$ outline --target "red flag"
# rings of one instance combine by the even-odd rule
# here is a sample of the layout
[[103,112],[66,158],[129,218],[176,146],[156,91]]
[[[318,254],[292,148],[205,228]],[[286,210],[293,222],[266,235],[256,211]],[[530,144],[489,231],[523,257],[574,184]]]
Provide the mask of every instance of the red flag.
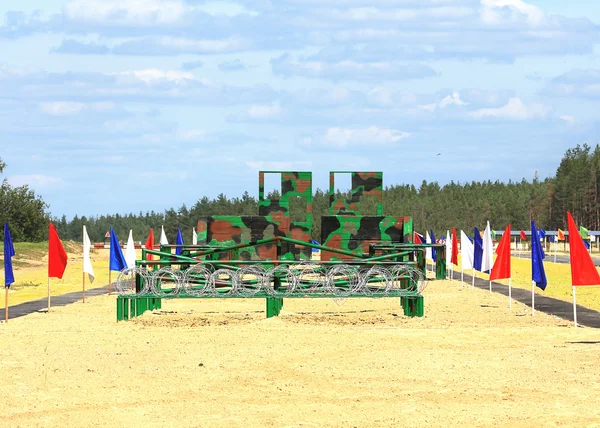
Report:
[[558,240],[562,240],[563,242],[565,240],[565,236],[563,230],[559,229],[558,229],[557,233],[558,237]]
[[521,229],[520,234],[520,239],[526,241],[527,239],[527,237],[523,229],[522,231]]
[[585,246],[570,212],[567,212],[571,268],[572,284],[574,286],[596,285],[600,284],[600,276]]
[[[145,244],[145,249],[148,250],[153,250],[154,248],[154,237],[153,230],[151,227],[150,230],[147,240]],[[147,256],[147,260],[153,260],[153,256],[149,254]]]
[[415,232],[414,233],[414,243],[417,244],[423,244],[423,242],[419,234]]
[[511,242],[511,228],[508,224],[503,234],[496,251],[497,257],[493,266],[489,277],[490,281],[500,279],[511,278],[511,251],[510,246]]
[[56,230],[53,224],[49,223],[49,235],[48,258],[48,278],[53,278],[51,277],[62,279],[67,263],[68,257]]
[[458,242],[456,234],[456,230],[453,226],[452,231],[452,246],[451,263],[455,265],[458,265],[458,252],[459,254],[458,247]]

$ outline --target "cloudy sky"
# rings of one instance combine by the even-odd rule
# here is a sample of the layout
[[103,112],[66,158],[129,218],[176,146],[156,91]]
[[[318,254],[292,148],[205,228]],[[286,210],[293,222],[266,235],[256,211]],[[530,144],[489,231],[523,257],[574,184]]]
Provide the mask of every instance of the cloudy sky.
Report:
[[594,0],[243,0],[235,2],[207,2],[199,0],[2,0],[0,7],[0,156],[9,166],[4,172],[12,184],[30,184],[49,204],[53,215],[95,214],[166,209],[192,203],[202,196],[257,194],[257,170],[312,170],[316,187],[326,188],[329,170],[383,170],[385,184],[406,183],[520,179],[553,175],[565,150],[579,143],[596,144],[600,101],[600,59],[597,46],[600,3]]

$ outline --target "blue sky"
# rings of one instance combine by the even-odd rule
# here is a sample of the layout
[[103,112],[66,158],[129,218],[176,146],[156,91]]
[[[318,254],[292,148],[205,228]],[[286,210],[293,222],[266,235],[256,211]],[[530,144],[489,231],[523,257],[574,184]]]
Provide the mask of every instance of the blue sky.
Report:
[[383,170],[385,184],[485,180],[531,179],[536,171],[541,178],[553,175],[565,150],[579,143],[596,144],[600,95],[600,61],[597,45],[600,4],[592,1],[524,0],[244,0],[237,2],[206,2],[199,0],[83,0],[61,1],[3,0],[0,7],[0,157],[9,165],[4,174],[12,184],[28,184],[48,202],[53,216],[161,210],[195,202],[201,196],[256,194],[258,169],[311,170],[317,187],[326,188],[329,170]]

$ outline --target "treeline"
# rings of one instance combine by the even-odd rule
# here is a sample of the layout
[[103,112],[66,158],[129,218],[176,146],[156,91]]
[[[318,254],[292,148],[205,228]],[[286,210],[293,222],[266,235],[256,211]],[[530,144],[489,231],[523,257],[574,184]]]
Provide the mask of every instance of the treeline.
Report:
[[[384,215],[412,215],[417,232],[433,229],[437,236],[451,226],[470,231],[474,226],[484,227],[487,220],[498,230],[510,222],[515,229],[528,229],[532,217],[541,225],[549,225],[551,198],[551,180],[540,181],[535,178],[532,182],[522,181],[517,183],[485,182],[474,182],[466,184],[452,183],[441,187],[435,182],[429,183],[424,181],[418,188],[412,185],[389,186],[384,189]],[[154,228],[157,242],[160,229],[163,224],[170,243],[174,241],[179,226],[187,243],[191,240],[191,231],[200,217],[211,215],[256,215],[258,211],[258,201],[246,192],[241,198],[228,198],[222,194],[214,199],[202,198],[189,208],[184,205],[178,209],[170,209],[162,213],[152,212],[122,215],[104,215],[96,217],[74,217],[70,222],[63,216],[56,224],[61,237],[77,241],[82,239],[82,225],[86,225],[90,238],[97,242],[103,241],[105,234],[112,225],[120,240],[126,241],[130,229],[134,230],[134,240],[145,241],[150,227]],[[313,207],[313,239],[320,240],[320,217],[328,214],[328,193],[318,189],[314,192]],[[303,220],[306,215],[299,204],[291,204],[290,210],[292,219]],[[373,201],[365,200],[364,214],[376,215]]]
[[[600,230],[600,145],[593,149],[587,145],[579,146],[567,150],[554,177],[540,180],[536,176],[532,181],[508,182],[491,181],[463,183],[451,183],[441,186],[436,182],[423,181],[420,186],[408,185],[393,185],[385,187],[383,197],[384,215],[408,215],[413,217],[415,229],[420,232],[432,229],[437,236],[452,227],[471,232],[474,225],[482,229],[488,219],[495,230],[503,229],[509,222],[514,230],[530,229],[530,222],[533,218],[539,227],[549,230],[566,227],[565,211],[571,211],[577,222],[591,230]],[[177,227],[181,227],[186,243],[191,239],[191,231],[200,217],[211,215],[255,215],[259,212],[257,200],[246,192],[240,197],[228,198],[224,193],[213,199],[203,197],[190,207],[183,205],[177,209],[172,208],[162,212],[154,212],[75,217],[69,221],[65,216],[54,218],[61,238],[78,241],[82,239],[82,226],[86,224],[91,240],[100,243],[112,225],[121,240],[126,240],[129,230],[133,229],[135,241],[145,241],[149,228],[154,228],[157,242],[162,224],[170,242],[175,240]],[[11,188],[4,180],[0,194],[1,220],[10,219],[14,240],[35,241],[47,239],[47,222],[50,218],[46,204],[27,187]],[[328,192],[316,189],[313,201],[313,239],[320,240],[320,216],[328,214]],[[306,214],[299,203],[292,203],[290,207],[292,219],[302,220]],[[365,214],[375,215],[374,202],[367,199],[363,204]],[[0,173],[4,166],[0,160]]]
[[[3,239],[4,233],[3,228],[5,223],[9,222],[12,237],[14,241],[29,242],[39,242],[47,239],[48,222],[50,221],[50,215],[47,211],[48,205],[31,189],[27,185],[21,186],[11,186],[5,178],[0,185],[0,235]],[[0,158],[0,175],[4,170],[6,165]]]

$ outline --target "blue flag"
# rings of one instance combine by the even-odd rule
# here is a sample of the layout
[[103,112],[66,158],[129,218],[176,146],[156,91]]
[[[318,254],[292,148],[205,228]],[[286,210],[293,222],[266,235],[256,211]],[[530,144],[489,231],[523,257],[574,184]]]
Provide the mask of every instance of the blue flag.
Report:
[[555,235],[554,237],[553,235],[549,237],[549,241],[552,243],[556,242],[555,241]]
[[541,239],[544,239],[546,235],[546,231],[543,229],[539,229],[539,232],[538,232]]
[[[179,227],[178,228],[178,229],[176,241],[176,245],[184,245],[183,237],[181,231]],[[177,246],[175,254],[178,255],[180,255],[182,251],[182,249],[178,247]]]
[[589,251],[590,247],[590,244],[588,240],[584,239],[582,239],[584,244],[587,250],[588,249]]
[[[314,240],[311,240],[311,243],[316,245],[320,245],[320,243]],[[319,249],[315,248],[312,248],[312,252],[314,253],[319,252]]]
[[109,270],[114,271],[120,271],[124,269],[128,266],[126,262],[121,248],[119,244],[119,241],[112,227],[111,226],[110,233],[110,255]]
[[535,223],[532,219],[531,224],[532,239],[531,242],[532,254],[531,258],[532,262],[532,280],[537,284],[535,285],[545,291],[547,284],[547,280],[544,268],[543,261],[545,257],[540,242],[539,235],[536,229]]
[[482,267],[483,247],[483,241],[480,232],[477,227],[474,227],[474,235],[473,239],[474,249],[474,253],[473,266],[475,270],[481,271]]
[[12,257],[15,256],[15,252],[13,243],[8,224],[7,221],[4,226],[4,258],[5,280],[5,287],[10,287],[11,284],[15,282],[12,264]]
[[[432,254],[432,260],[435,262],[437,262],[436,251],[433,247],[431,252]],[[430,238],[433,245],[434,243],[435,245],[436,241],[434,234],[432,230],[430,230]]]

